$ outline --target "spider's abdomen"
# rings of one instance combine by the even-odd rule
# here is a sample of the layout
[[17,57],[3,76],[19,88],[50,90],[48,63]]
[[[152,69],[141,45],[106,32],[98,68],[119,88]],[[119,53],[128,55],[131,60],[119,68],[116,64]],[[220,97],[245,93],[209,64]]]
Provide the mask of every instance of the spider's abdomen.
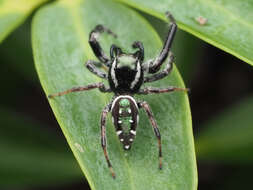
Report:
[[114,123],[115,129],[120,141],[123,145],[123,147],[126,151],[130,149],[133,142],[136,134],[136,130],[138,122],[138,107],[136,102],[133,97],[127,95],[125,96],[119,96],[113,101],[111,110],[113,123]]

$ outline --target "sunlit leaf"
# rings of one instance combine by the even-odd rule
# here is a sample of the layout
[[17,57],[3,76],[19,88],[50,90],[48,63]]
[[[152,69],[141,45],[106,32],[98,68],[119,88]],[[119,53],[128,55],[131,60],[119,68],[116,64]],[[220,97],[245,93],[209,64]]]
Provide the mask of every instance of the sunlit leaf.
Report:
[[48,1],[46,0],[0,0],[0,43],[1,43],[3,39],[24,21],[35,8],[44,2]]

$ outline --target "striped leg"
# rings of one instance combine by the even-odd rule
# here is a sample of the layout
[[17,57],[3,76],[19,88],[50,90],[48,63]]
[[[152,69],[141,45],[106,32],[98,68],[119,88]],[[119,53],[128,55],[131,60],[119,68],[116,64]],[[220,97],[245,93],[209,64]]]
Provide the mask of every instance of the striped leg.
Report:
[[106,79],[107,79],[107,74],[102,71],[95,66],[100,64],[101,63],[90,60],[89,59],[86,63],[86,68],[91,72],[101,78]]
[[177,25],[174,18],[173,17],[169,12],[166,12],[166,16],[167,16],[171,23],[170,24],[169,32],[168,32],[166,40],[162,49],[159,55],[155,60],[151,62],[148,72],[151,73],[156,73],[160,68],[163,63],[166,59],[171,48],[172,43],[176,33],[177,29]]
[[107,115],[110,110],[110,104],[109,104],[103,109],[101,117],[101,144],[103,149],[104,155],[106,160],[112,176],[114,178],[116,177],[114,172],[110,161],[108,155],[106,147],[106,119]]
[[109,57],[105,54],[98,41],[99,35],[104,32],[106,32],[116,38],[117,36],[117,35],[113,33],[110,29],[107,28],[102,25],[97,25],[91,32],[89,38],[89,43],[94,53],[99,60],[107,66],[109,67],[110,65],[109,61]]
[[90,90],[96,88],[100,88],[98,89],[102,92],[111,92],[111,89],[110,88],[106,88],[104,84],[100,82],[101,83],[96,83],[81,87],[75,87],[62,92],[51,94],[47,97],[52,98],[53,98],[57,96],[61,96],[64,95],[74,92],[76,92]]
[[158,141],[159,155],[159,168],[162,169],[162,150],[161,141],[161,137],[158,127],[151,110],[147,102],[144,101],[144,102],[139,103],[139,106],[144,109],[147,114],[152,125],[153,129]]
[[160,72],[153,74],[154,75],[144,77],[144,83],[148,82],[152,82],[158,80],[159,80],[167,76],[171,71],[173,67],[174,56],[172,52],[169,52],[169,58],[167,63],[164,69],[165,70],[163,70]]

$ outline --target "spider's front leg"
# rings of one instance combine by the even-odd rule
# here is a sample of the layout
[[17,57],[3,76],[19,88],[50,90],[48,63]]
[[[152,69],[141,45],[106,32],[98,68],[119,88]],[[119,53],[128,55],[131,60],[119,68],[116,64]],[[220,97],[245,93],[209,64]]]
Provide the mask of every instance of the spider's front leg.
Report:
[[99,60],[107,66],[109,67],[110,65],[109,60],[110,60],[108,56],[105,54],[98,41],[99,35],[104,32],[106,32],[116,38],[117,36],[117,35],[113,33],[110,29],[107,28],[102,25],[97,25],[91,32],[89,36],[89,43],[94,53]]
[[157,80],[159,80],[167,76],[171,71],[173,67],[174,56],[172,52],[169,52],[169,58],[167,63],[164,69],[161,71],[150,76],[145,76],[144,79],[144,83],[149,82],[153,82]]
[[47,97],[52,98],[53,98],[57,96],[60,96],[68,94],[74,92],[85,91],[97,88],[100,88],[98,89],[102,92],[111,92],[111,89],[106,87],[105,86],[104,84],[100,82],[101,83],[96,83],[85,86],[79,87],[75,87],[62,92],[51,94]]
[[177,27],[177,25],[174,18],[173,17],[169,12],[166,12],[166,16],[170,19],[170,26],[168,34],[166,38],[166,40],[162,49],[158,57],[154,58],[156,59],[152,61],[149,63],[145,63],[148,64],[148,72],[151,73],[156,73],[160,68],[163,63],[166,59],[170,50],[172,43],[176,33]]
[[155,135],[156,136],[158,141],[159,155],[159,168],[162,169],[162,152],[161,137],[157,124],[155,120],[152,112],[150,107],[147,102],[143,101],[145,102],[139,102],[138,104],[140,108],[144,108],[144,109],[148,116],[154,131]]
[[111,173],[113,178],[115,178],[115,172],[114,172],[110,161],[108,155],[106,147],[106,119],[107,115],[110,110],[111,104],[109,104],[103,109],[101,117],[101,144],[103,149],[104,155],[106,160]]
[[88,60],[85,65],[88,70],[99,77],[105,79],[107,79],[107,74],[96,67],[96,65],[98,65],[101,63],[90,60]]

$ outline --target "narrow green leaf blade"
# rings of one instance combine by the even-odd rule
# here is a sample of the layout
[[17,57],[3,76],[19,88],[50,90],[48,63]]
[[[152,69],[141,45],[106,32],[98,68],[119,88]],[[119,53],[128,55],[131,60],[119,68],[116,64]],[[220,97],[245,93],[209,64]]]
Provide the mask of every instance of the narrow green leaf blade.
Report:
[[0,44],[4,39],[5,37],[21,24],[23,23],[23,22],[35,8],[44,2],[48,1],[46,0],[0,0]]
[[[164,19],[164,13],[169,10],[175,17],[180,28],[213,45],[239,58],[252,65],[253,65],[253,14],[253,5],[252,1],[248,0],[241,1],[235,0],[187,0],[189,1],[181,0],[151,0],[147,1],[139,0],[118,0],[138,9],[162,19]],[[202,25],[196,20],[201,17],[207,19],[206,23]]]
[[[135,142],[130,152],[125,152],[116,136],[114,128],[109,118],[107,122],[107,138],[109,156],[117,176],[115,180],[111,176],[104,157],[100,142],[100,114],[105,105],[110,102],[112,95],[103,94],[96,90],[87,92],[75,93],[50,100],[50,104],[69,144],[83,171],[92,189],[120,189],[124,190],[135,189],[170,189],[174,190],[183,189],[196,189],[197,177],[191,123],[191,119],[187,95],[183,92],[155,96],[137,97],[149,102],[156,118],[162,135],[163,155],[163,170],[158,170],[158,150],[157,141],[153,133],[152,128],[144,112],[140,112],[140,122]],[[87,0],[85,1],[60,1],[39,11],[33,21],[32,40],[36,67],[44,90],[48,94],[61,91],[73,87],[102,81],[90,73],[84,66],[85,60],[92,59],[96,60],[88,44],[89,32],[98,24],[103,24],[119,35],[115,40],[107,35],[101,36],[101,43],[107,54],[110,46],[113,42],[128,52],[133,52],[130,45],[137,40],[144,42],[146,59],[155,57],[162,45],[159,36],[147,22],[142,17],[132,10],[112,1]],[[152,85],[165,87],[169,85],[183,86],[183,83],[175,67],[170,77]]]
[[196,148],[197,154],[199,159],[204,160],[215,161],[219,161],[227,163],[252,163],[253,159],[253,132],[252,127],[253,119],[252,115],[253,111],[253,97],[250,97],[228,109],[212,120],[203,126],[205,130],[196,138]]
[[79,179],[80,179],[81,173],[77,163],[76,162],[68,149],[67,150],[66,144],[54,135],[30,119],[21,116],[15,112],[4,109],[0,109],[1,120],[0,139],[0,187],[1,189],[18,187],[45,186],[53,184],[63,184],[70,183]]

